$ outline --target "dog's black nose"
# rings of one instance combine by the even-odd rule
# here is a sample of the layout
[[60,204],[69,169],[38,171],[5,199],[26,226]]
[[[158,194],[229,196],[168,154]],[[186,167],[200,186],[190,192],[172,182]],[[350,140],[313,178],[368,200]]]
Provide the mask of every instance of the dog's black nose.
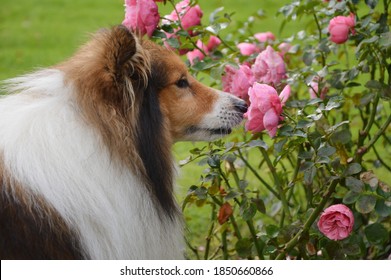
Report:
[[241,100],[235,100],[234,106],[236,110],[242,113],[246,113],[248,108],[248,107],[245,101]]

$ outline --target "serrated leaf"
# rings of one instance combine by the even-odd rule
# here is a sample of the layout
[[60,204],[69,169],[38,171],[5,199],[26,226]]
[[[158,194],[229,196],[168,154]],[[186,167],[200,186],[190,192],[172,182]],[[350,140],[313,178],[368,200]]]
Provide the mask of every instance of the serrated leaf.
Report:
[[255,204],[257,210],[262,213],[265,214],[266,214],[266,208],[265,204],[263,200],[259,198],[255,198],[251,199],[251,202]]
[[200,187],[196,189],[195,189],[194,193],[197,197],[198,199],[202,200],[207,198],[207,196],[208,190],[204,187]]
[[353,175],[359,173],[362,169],[361,165],[358,163],[351,163],[353,164],[349,164],[349,165],[345,171],[345,175]]
[[223,198],[226,200],[230,200],[235,198],[241,195],[237,192],[235,191],[231,191]]
[[380,245],[387,241],[389,239],[388,235],[389,235],[388,231],[382,224],[378,223],[374,223],[366,227],[364,233],[365,231],[365,236],[366,236],[369,242],[375,245]]
[[307,161],[303,163],[300,166],[299,171],[302,172],[303,172],[313,167],[314,166],[314,162]]
[[360,194],[353,191],[349,191],[344,195],[343,199],[343,203],[346,204],[352,204],[356,202],[360,196]]
[[251,203],[247,205],[242,205],[240,209],[240,213],[243,220],[248,221],[254,217],[256,213],[257,209],[255,205]]
[[364,184],[361,180],[355,179],[357,178],[351,177],[350,176],[346,178],[345,183],[348,188],[352,191],[359,193],[363,191],[365,185]]
[[382,47],[387,48],[391,46],[391,32],[385,32],[387,33],[383,33],[380,35],[379,44]]
[[174,38],[170,38],[164,41],[167,42],[172,48],[176,49],[179,49],[180,48],[180,44],[178,40],[179,39],[172,37]]
[[374,80],[370,80],[365,84],[365,88],[366,87],[370,89],[380,89],[384,86],[383,85],[381,82]]
[[266,231],[267,235],[271,238],[274,238],[278,236],[280,228],[274,225],[269,225],[267,226],[266,227]]
[[336,148],[335,148],[331,146],[326,146],[322,147],[318,150],[317,155],[320,157],[328,157],[336,153]]
[[250,148],[255,147],[260,147],[266,150],[268,149],[268,145],[263,141],[261,140],[253,140],[249,142],[248,145]]
[[314,153],[312,152],[314,151],[300,151],[298,155],[298,158],[303,159],[310,159],[312,158]]
[[363,214],[367,214],[373,211],[375,207],[376,203],[376,199],[374,196],[368,195],[362,195],[364,196],[360,196],[360,197],[356,202],[355,206],[357,211]]

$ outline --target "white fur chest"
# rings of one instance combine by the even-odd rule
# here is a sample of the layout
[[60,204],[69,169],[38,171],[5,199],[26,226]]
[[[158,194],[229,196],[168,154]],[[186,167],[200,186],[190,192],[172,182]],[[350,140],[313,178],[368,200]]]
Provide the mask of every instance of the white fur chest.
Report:
[[61,80],[61,72],[54,71],[44,82],[53,85],[47,93],[30,86],[30,93],[11,96],[0,100],[0,150],[3,155],[5,168],[28,190],[45,198],[60,214],[65,221],[80,234],[81,243],[91,259],[183,259],[182,225],[179,217],[175,220],[160,218],[149,193],[135,174],[113,162],[97,133],[82,120],[77,108],[71,99],[70,90],[57,80]]

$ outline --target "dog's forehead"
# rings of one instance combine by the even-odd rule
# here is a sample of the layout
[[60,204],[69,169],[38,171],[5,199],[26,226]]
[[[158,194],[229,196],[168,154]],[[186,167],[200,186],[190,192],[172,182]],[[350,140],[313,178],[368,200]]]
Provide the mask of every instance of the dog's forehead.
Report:
[[181,59],[175,52],[164,47],[158,45],[150,41],[143,41],[143,47],[149,50],[152,59],[152,63],[159,62],[160,66],[164,68],[159,70],[166,71],[166,74],[177,75],[183,75],[187,73],[187,67]]

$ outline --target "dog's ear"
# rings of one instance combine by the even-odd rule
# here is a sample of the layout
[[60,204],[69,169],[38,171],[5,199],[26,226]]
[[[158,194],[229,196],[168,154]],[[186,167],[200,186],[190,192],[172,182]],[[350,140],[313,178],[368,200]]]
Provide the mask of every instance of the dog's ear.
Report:
[[140,43],[140,38],[123,25],[122,25],[111,28],[109,37],[107,41],[108,47],[106,52],[107,56],[107,68],[113,75],[117,84],[121,84],[130,79],[133,87],[146,87],[148,76],[150,72],[150,62],[149,53],[143,49]]

